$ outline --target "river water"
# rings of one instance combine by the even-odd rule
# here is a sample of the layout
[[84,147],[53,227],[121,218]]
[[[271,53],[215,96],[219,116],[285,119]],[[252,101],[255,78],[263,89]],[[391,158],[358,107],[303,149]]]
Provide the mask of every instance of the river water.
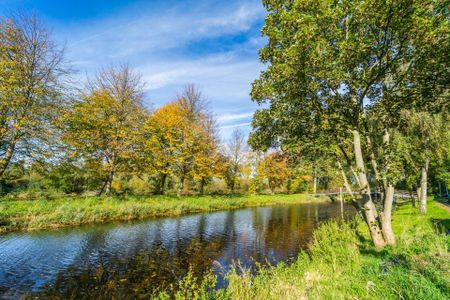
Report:
[[[313,203],[253,208],[188,215],[179,217],[150,219],[137,222],[115,223],[29,233],[15,233],[0,235],[0,297],[4,299],[34,298],[73,299],[147,298],[160,290],[165,290],[185,276],[189,269],[197,276],[201,276],[210,270],[218,276],[217,288],[227,284],[223,276],[235,262],[256,272],[257,265],[275,264],[282,261],[288,263],[296,257],[300,249],[306,248],[312,237],[312,231],[319,223],[329,219],[341,217],[340,203]],[[344,204],[344,214],[347,219],[354,214],[354,209]]]

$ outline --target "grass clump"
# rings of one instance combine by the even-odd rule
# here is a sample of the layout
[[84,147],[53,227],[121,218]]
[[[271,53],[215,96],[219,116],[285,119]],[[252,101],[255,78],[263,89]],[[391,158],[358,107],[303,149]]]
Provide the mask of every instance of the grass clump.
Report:
[[101,223],[110,221],[143,219],[149,217],[177,216],[183,214],[249,207],[282,204],[291,204],[312,201],[326,201],[327,198],[316,198],[306,195],[296,194],[298,195],[260,195],[224,196],[188,196],[179,198],[172,196],[126,197],[69,197],[56,199],[24,200],[0,200],[0,233],[4,232],[22,230],[33,230],[45,228],[54,228],[68,226],[74,226],[92,223]]

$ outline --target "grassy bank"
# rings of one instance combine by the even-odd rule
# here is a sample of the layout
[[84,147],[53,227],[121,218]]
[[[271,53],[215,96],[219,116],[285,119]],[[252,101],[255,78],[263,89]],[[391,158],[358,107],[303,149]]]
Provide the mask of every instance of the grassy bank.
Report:
[[202,212],[249,207],[282,204],[291,204],[312,201],[326,201],[327,198],[316,198],[306,195],[259,195],[255,196],[248,195],[244,196],[196,196],[179,198],[167,196],[136,197],[114,198],[84,197],[65,198],[50,200],[0,200],[0,232],[23,230],[33,230],[45,228],[53,228],[67,226],[74,226],[91,223],[100,223],[117,220],[129,220],[163,216],[176,216],[189,213]]
[[[272,268],[263,269],[259,275],[253,277],[247,272],[232,272],[228,275],[229,285],[227,289],[216,291],[210,290],[214,283],[214,277],[209,277],[200,285],[188,277],[182,284],[183,289],[176,294],[178,299],[278,299],[434,299],[450,299],[450,271],[449,236],[440,232],[448,232],[448,222],[450,218],[450,212],[436,202],[430,202],[427,216],[420,215],[408,203],[398,207],[393,218],[393,224],[397,237],[398,245],[376,252],[370,242],[366,228],[359,222],[341,224],[334,222],[323,225],[314,232],[314,243],[308,252],[300,253],[296,262],[289,266],[281,264]],[[163,299],[168,299],[168,295],[159,295]],[[437,226],[442,228],[437,231]]]

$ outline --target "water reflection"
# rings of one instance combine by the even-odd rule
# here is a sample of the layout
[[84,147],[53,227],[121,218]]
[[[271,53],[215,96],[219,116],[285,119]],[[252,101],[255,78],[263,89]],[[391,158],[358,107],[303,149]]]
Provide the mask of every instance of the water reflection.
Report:
[[[340,217],[340,205],[331,203],[311,203],[307,204],[256,208],[191,215],[175,218],[154,219],[136,223],[125,223],[96,226],[28,234],[11,234],[0,236],[0,294],[4,298],[34,297],[64,299],[94,298],[98,299],[147,297],[174,284],[188,272],[190,267],[197,277],[212,269],[219,276],[218,287],[225,284],[222,274],[228,270],[234,261],[239,261],[242,266],[255,269],[255,264],[276,263],[280,261],[288,261],[296,256],[300,248],[304,248],[310,242],[312,230],[320,221]],[[345,207],[346,216],[354,214],[352,207]]]

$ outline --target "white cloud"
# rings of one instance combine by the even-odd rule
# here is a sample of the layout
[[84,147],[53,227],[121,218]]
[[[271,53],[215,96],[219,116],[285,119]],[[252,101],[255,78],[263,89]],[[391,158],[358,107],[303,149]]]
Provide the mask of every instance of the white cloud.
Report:
[[148,11],[134,12],[126,11],[120,16],[112,16],[103,20],[95,21],[75,27],[68,27],[63,30],[62,34],[68,38],[68,47],[70,54],[79,58],[84,61],[90,59],[93,64],[103,60],[117,59],[127,59],[131,56],[144,53],[148,55],[154,52],[159,52],[176,49],[191,42],[202,39],[218,37],[229,34],[234,34],[248,30],[254,22],[263,16],[263,9],[261,5],[255,5],[255,1],[249,1],[242,4],[227,6],[221,8],[207,7],[200,11],[193,9],[187,10],[183,7],[176,7],[167,11]]
[[234,121],[242,119],[249,118],[253,116],[253,112],[249,112],[247,113],[229,114],[219,115],[217,118],[218,122],[225,123],[230,121]]
[[237,124],[227,125],[219,127],[219,129],[226,129],[242,127],[246,127],[251,125],[251,122],[247,122],[245,123],[241,123]]

